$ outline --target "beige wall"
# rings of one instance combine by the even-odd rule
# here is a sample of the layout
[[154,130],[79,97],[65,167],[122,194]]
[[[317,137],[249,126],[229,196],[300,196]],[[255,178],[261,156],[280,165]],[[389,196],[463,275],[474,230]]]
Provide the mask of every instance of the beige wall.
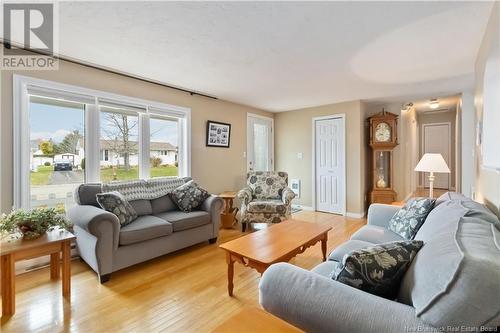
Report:
[[[478,55],[475,67],[476,78],[475,95],[476,119],[482,119],[483,107],[483,85],[485,66],[487,60],[490,53],[490,48],[492,41],[500,39],[500,2],[495,2]],[[494,212],[500,216],[500,171],[484,169],[481,164],[481,152],[478,146],[476,146],[475,161],[475,168],[476,172],[475,185],[476,200],[483,202]]]
[[[139,98],[192,108],[192,177],[210,192],[215,193],[226,190],[237,190],[245,184],[246,160],[243,155],[246,150],[246,114],[250,112],[273,117],[272,113],[220,100],[215,100],[190,94],[147,82],[68,62],[61,61],[59,71],[23,71],[18,74],[40,78]],[[5,212],[11,209],[13,188],[12,143],[13,132],[12,127],[12,71],[1,71],[1,95],[0,134],[1,138],[0,149],[2,160],[0,171],[1,205],[1,211]],[[232,131],[230,149],[205,147],[206,120],[217,120],[232,124]]]
[[[347,213],[364,214],[365,205],[364,200],[365,187],[364,182],[364,145],[362,141],[362,130],[363,126],[360,101],[355,101],[302,109],[275,114],[275,146],[276,169],[288,172],[290,178],[296,178],[301,180],[301,198],[294,201],[304,206],[312,206],[312,159],[314,158],[312,150],[312,118],[338,114],[346,114],[346,168],[347,178],[346,182],[347,202]],[[303,153],[303,158],[299,159],[296,153]]]

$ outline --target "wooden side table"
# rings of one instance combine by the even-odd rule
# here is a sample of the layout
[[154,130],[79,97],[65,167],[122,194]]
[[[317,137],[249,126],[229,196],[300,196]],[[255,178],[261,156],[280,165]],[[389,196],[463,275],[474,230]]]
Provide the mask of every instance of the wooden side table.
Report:
[[236,215],[239,209],[233,206],[233,200],[237,197],[237,192],[231,191],[226,191],[219,194],[219,197],[223,199],[225,204],[224,205],[224,209],[221,215],[221,227],[227,229],[232,228],[237,221]]
[[[60,265],[62,262],[62,293],[64,298],[69,299],[71,291],[70,283],[71,275],[70,257],[71,247],[71,241],[76,237],[71,233],[64,230],[53,230],[38,238],[32,240],[16,239],[9,242],[3,240],[0,244],[1,285],[2,303],[2,316],[9,316],[15,314],[15,262],[18,261],[48,255],[50,255],[50,273],[51,279],[59,279]],[[62,261],[59,254],[62,253]]]

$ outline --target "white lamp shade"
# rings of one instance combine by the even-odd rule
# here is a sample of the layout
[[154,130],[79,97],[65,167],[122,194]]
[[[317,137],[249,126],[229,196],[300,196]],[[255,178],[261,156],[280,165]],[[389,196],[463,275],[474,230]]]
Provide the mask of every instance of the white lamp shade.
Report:
[[421,159],[417,165],[414,170],[416,171],[427,172],[450,173],[450,170],[441,154],[431,153],[426,153]]

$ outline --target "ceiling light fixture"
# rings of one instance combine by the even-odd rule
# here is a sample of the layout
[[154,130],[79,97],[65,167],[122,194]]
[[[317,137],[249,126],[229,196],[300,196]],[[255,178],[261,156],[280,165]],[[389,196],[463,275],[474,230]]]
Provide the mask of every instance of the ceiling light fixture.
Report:
[[439,106],[439,101],[436,99],[431,99],[429,103],[429,107],[432,109],[437,109]]

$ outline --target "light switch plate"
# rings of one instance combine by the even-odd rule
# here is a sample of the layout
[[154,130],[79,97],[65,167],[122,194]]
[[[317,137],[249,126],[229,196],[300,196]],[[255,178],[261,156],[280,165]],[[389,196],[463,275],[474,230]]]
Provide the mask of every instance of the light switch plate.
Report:
[[302,159],[303,157],[303,153],[299,152],[298,154],[297,152],[297,157],[298,159]]

